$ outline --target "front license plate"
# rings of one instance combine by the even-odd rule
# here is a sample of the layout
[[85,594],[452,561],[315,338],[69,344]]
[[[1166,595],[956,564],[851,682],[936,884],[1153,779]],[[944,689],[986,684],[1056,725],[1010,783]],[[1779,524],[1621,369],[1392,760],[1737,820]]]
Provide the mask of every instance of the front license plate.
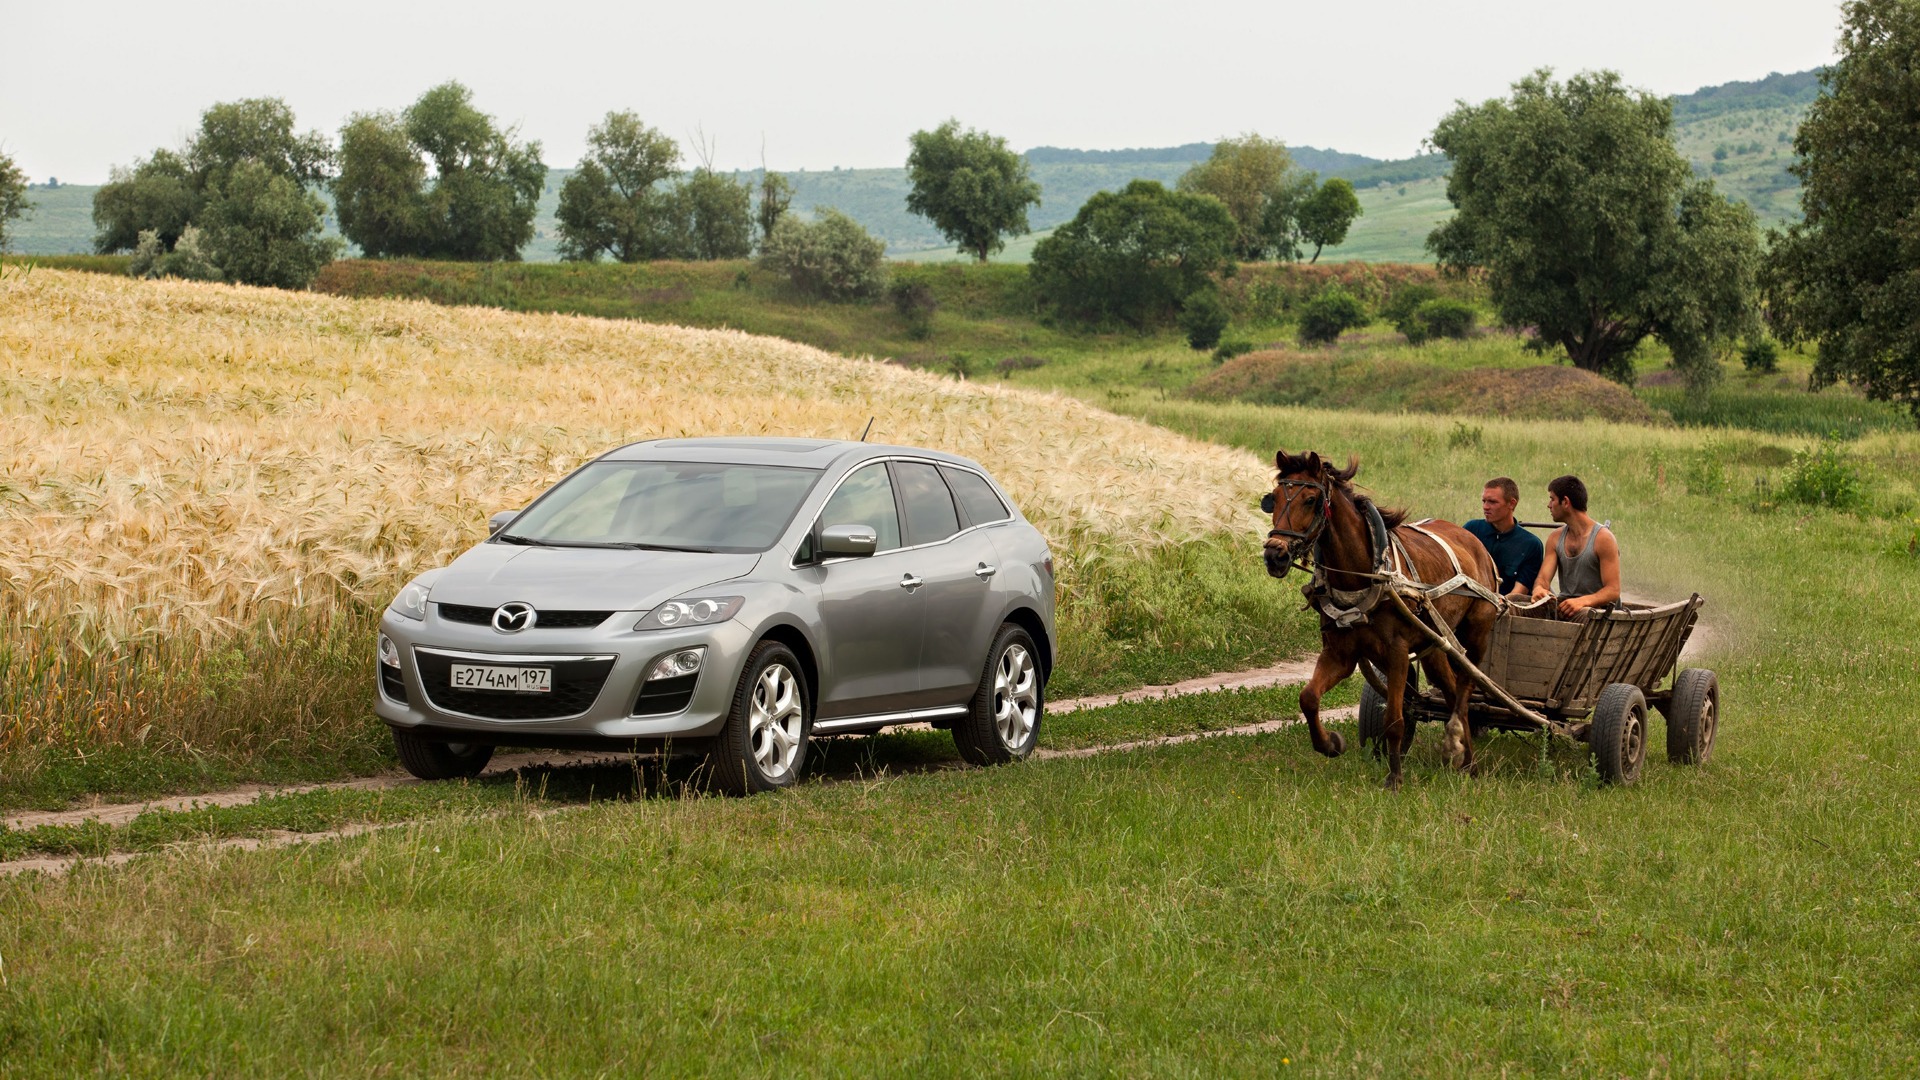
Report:
[[504,667],[454,664],[451,668],[450,679],[452,687],[457,689],[501,691],[531,693],[551,693],[551,668]]

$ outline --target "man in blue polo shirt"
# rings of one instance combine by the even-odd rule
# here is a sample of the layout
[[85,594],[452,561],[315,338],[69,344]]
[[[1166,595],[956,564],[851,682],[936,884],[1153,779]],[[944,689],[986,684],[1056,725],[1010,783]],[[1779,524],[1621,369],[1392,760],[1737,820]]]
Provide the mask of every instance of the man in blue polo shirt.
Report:
[[1500,592],[1525,602],[1543,563],[1544,549],[1542,541],[1516,521],[1514,515],[1519,499],[1517,484],[1511,478],[1499,477],[1486,482],[1482,495],[1483,519],[1468,520],[1464,527],[1480,540],[1491,556],[1500,576]]

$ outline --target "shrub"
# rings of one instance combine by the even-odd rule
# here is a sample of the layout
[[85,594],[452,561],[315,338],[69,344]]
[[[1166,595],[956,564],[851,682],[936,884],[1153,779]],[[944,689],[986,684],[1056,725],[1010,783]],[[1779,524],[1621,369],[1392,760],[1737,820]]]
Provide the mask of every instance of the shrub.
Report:
[[909,337],[915,340],[924,340],[932,335],[932,318],[939,305],[931,288],[923,282],[897,281],[889,288],[888,293],[896,311],[905,322]]
[[1422,326],[1427,337],[1442,337],[1456,339],[1463,339],[1471,336],[1476,328],[1477,314],[1471,305],[1453,299],[1437,298],[1424,302],[1415,309],[1413,316]]
[[1864,479],[1858,466],[1835,437],[1830,436],[1815,446],[1795,451],[1780,496],[1790,501],[1842,510],[1864,509],[1867,501]]
[[204,250],[203,233],[196,227],[189,225],[184,228],[173,250],[168,252],[157,230],[141,231],[128,271],[132,276],[146,278],[172,277],[200,281],[220,281],[223,276],[221,269],[209,259]]
[[1306,304],[1301,313],[1298,334],[1302,343],[1327,344],[1334,342],[1346,330],[1366,325],[1369,320],[1365,307],[1360,300],[1335,283]]
[[997,363],[996,368],[1003,376],[1016,371],[1032,370],[1046,365],[1047,361],[1039,357],[1028,355],[1006,357]]
[[1391,323],[1402,333],[1407,333],[1407,325],[1417,308],[1440,295],[1434,286],[1418,282],[1410,282],[1393,289],[1379,308],[1381,318]]
[[781,219],[767,241],[760,262],[769,269],[786,277],[797,290],[809,296],[834,300],[844,300],[877,295],[885,285],[885,245],[848,216],[832,209],[822,209],[818,220],[807,224],[787,215]]
[[1170,191],[1152,180],[1134,180],[1119,192],[1098,192],[1088,199],[1073,219],[1036,243],[1030,268],[1032,284],[1046,306],[1067,318],[1086,323],[1123,323],[1140,329],[1159,324],[1182,307],[1184,298],[1209,285],[1214,274],[1231,266],[1237,226],[1224,204],[1210,196]]
[[1229,322],[1229,314],[1217,290],[1208,288],[1195,291],[1184,300],[1179,317],[1179,326],[1192,349],[1208,350],[1218,343]]
[[1778,370],[1778,346],[1772,339],[1763,337],[1745,342],[1741,352],[1743,365],[1748,372],[1758,374],[1772,374]]
[[1212,353],[1212,359],[1217,365],[1255,350],[1254,343],[1243,340],[1235,340],[1221,343]]

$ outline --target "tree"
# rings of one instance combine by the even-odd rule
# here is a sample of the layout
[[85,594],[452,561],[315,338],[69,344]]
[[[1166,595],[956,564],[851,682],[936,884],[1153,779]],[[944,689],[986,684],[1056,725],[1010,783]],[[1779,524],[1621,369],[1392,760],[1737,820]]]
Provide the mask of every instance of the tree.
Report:
[[675,140],[644,124],[633,111],[609,112],[603,122],[588,131],[588,154],[561,188],[557,216],[562,259],[591,261],[604,253],[623,263],[675,256],[682,242],[674,223],[663,219],[677,211],[672,198],[659,186],[677,174],[681,154]]
[[917,131],[911,137],[907,168],[911,188],[907,200],[908,210],[928,219],[960,252],[973,255],[980,263],[1004,247],[1004,236],[1028,233],[1027,208],[1040,203],[1040,186],[1030,179],[1026,160],[1007,149],[1004,139],[974,130],[961,131],[958,121],[952,118],[931,131]]
[[1235,257],[1252,260],[1298,258],[1294,216],[1299,205],[1313,190],[1314,175],[1295,168],[1285,144],[1251,132],[1236,139],[1224,138],[1216,143],[1208,160],[1191,167],[1177,182],[1178,191],[1214,196],[1224,204],[1236,224]]
[[1634,350],[1649,336],[1664,342],[1693,389],[1708,387],[1719,372],[1711,348],[1753,325],[1759,237],[1751,209],[1720,197],[1711,181],[1695,181],[1672,141],[1670,101],[1623,87],[1616,73],[1579,74],[1560,84],[1544,68],[1514,84],[1512,98],[1460,106],[1441,120],[1429,141],[1454,162],[1447,193],[1459,213],[1428,236],[1428,246],[1448,273],[1484,268],[1499,319],[1507,325],[1537,327],[1536,349],[1561,348],[1575,366],[1630,383]]
[[1821,89],[1793,139],[1798,160],[1790,169],[1802,180],[1802,221],[1773,236],[1765,279],[1769,318],[1784,341],[1817,343],[1818,351],[1811,383],[1817,387],[1845,379],[1876,399],[1904,402],[1920,422],[1920,327],[1912,318],[1920,305],[1920,174],[1914,167],[1920,148],[1920,85],[1911,72],[1920,51],[1920,8],[1904,0],[1858,0],[1844,5],[1838,61],[1821,73]]
[[0,152],[0,253],[9,250],[12,240],[11,223],[25,215],[33,206],[26,196],[28,186],[26,177],[9,155]]
[[707,166],[694,171],[676,190],[676,206],[686,225],[687,257],[704,260],[745,258],[752,253],[753,214],[751,188],[721,175]]
[[1170,191],[1156,181],[1134,180],[1120,192],[1100,192],[1091,197],[1073,219],[1036,244],[1031,268],[1032,280],[1044,301],[1067,316],[1090,322],[1122,322],[1139,328],[1161,322],[1176,312],[1191,293],[1210,286],[1213,273],[1230,268],[1239,229],[1224,203],[1210,195]]
[[1309,263],[1315,263],[1323,248],[1343,243],[1351,224],[1362,212],[1358,199],[1350,182],[1341,178],[1333,178],[1320,185],[1302,200],[1296,215],[1298,233],[1303,240],[1314,245],[1314,251]]
[[850,218],[834,209],[816,208],[817,221],[807,224],[787,215],[780,220],[766,244],[760,262],[770,270],[787,277],[795,288],[806,295],[833,300],[846,300],[877,295],[885,286],[885,245]]
[[[93,212],[98,251],[135,250],[141,276],[185,276],[293,288],[305,287],[339,247],[323,237],[324,204],[310,188],[325,178],[333,157],[325,137],[317,132],[297,134],[292,110],[280,99],[247,99],[213,105],[203,113],[199,127],[180,153],[159,150],[130,170],[114,169],[111,182],[95,193]],[[190,232],[196,236],[191,251],[170,258]]]
[[792,182],[783,175],[765,169],[763,164],[759,198],[755,213],[762,249],[790,207],[794,192]]
[[206,256],[231,280],[248,284],[302,289],[338,254],[342,241],[322,235],[319,227],[326,206],[315,192],[257,159],[246,159],[227,169],[213,182],[203,216]]
[[431,88],[399,117],[384,113],[355,114],[342,129],[339,174],[332,185],[343,234],[367,254],[480,261],[515,260],[534,232],[533,220],[546,175],[538,141],[517,143],[515,129],[499,129],[492,118],[473,107],[469,90],[456,81]]

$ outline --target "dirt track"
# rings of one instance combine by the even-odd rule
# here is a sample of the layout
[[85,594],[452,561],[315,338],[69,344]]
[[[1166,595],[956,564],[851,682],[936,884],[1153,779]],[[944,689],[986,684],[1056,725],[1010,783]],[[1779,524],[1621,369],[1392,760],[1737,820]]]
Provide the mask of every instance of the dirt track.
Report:
[[[102,804],[60,811],[25,812],[0,821],[8,829],[29,829],[41,826],[71,826],[92,820],[114,826],[125,825],[147,811],[175,811],[244,805],[265,797],[323,790],[382,790],[428,783],[405,775],[394,774],[333,782],[295,785],[245,785],[223,791],[139,802]],[[1260,688],[1304,682],[1314,663],[1308,658],[1237,673],[1220,673],[1165,686],[1149,686],[1121,694],[1093,696],[1050,703],[1048,713],[1061,714],[1128,701],[1153,700],[1231,689]],[[1035,752],[1035,759],[1074,758],[1192,741],[1216,736],[1257,734],[1280,729],[1298,720],[1290,718],[1236,728],[1155,738],[1107,746]],[[191,846],[201,850],[252,850],[355,836],[405,823],[358,825],[311,833],[277,833],[264,837],[236,838]],[[502,774],[537,765],[568,767],[619,762],[625,755],[574,752],[538,751],[497,756],[482,775]],[[84,859],[80,857],[60,856],[0,862],[0,877],[35,871],[63,873]],[[120,853],[85,860],[117,866],[142,853]],[[1351,716],[1352,708],[1327,711],[1329,720]]]

